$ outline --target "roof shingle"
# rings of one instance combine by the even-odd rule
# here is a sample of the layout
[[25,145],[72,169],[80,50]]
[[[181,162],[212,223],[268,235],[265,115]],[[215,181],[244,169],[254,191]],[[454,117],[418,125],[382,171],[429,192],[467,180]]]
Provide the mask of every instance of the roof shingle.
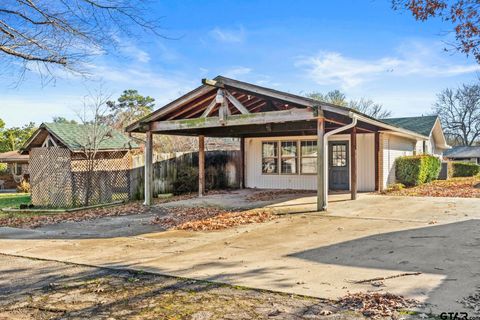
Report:
[[398,118],[394,118],[381,119],[379,120],[392,125],[409,130],[425,136],[429,136],[434,126],[438,116],[434,115],[430,116],[406,117]]

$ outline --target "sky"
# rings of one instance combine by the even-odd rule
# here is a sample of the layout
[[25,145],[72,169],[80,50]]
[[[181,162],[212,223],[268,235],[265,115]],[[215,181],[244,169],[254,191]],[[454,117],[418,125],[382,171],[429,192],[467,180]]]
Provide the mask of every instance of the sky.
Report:
[[155,98],[157,109],[201,84],[201,79],[221,75],[300,95],[315,91],[322,92],[339,89],[351,99],[368,98],[382,104],[396,116],[415,116],[430,113],[438,93],[445,88],[454,88],[477,80],[480,67],[473,59],[462,54],[444,50],[452,40],[451,26],[438,20],[417,23],[408,12],[393,11],[389,0],[283,1],[255,1],[251,0],[223,1],[166,0],[152,2],[151,14],[160,18],[162,37],[147,34],[133,38],[118,37],[118,51],[108,53],[100,52],[88,62],[88,77],[62,75],[48,83],[42,83],[36,73],[27,73],[24,80],[19,83],[3,76],[0,86],[0,116],[8,126],[20,126],[30,121],[38,124],[51,121],[54,116],[76,119],[85,96],[101,87],[104,92],[116,99],[124,89],[137,89],[140,93]]

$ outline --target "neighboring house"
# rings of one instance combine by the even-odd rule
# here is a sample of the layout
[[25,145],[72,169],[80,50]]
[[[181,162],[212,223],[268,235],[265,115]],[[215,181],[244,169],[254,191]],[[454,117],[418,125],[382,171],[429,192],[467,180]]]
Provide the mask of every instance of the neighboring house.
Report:
[[478,164],[480,164],[480,146],[459,146],[455,147],[451,148],[453,149],[448,150],[444,153],[444,157],[448,159],[448,160],[457,161],[463,161],[472,162]]
[[0,175],[0,189],[15,189],[20,182],[25,179],[28,180],[29,173],[28,170],[28,164],[29,156],[20,154],[18,151],[9,151],[4,153],[0,153],[0,163],[6,163],[8,168],[9,174],[5,175]]
[[62,207],[89,205],[127,199],[130,198],[130,191],[129,171],[131,167],[130,150],[140,148],[137,144],[124,134],[108,127],[65,123],[43,123],[39,128],[27,141],[21,149],[22,154],[29,155],[29,164],[30,180],[32,188],[32,203],[39,206]]
[[[243,187],[257,188],[318,190],[318,210],[326,209],[329,190],[350,191],[354,200],[358,191],[382,190],[389,184],[395,181],[394,167],[395,159],[400,156],[427,153],[435,154],[441,157],[444,149],[448,149],[439,120],[432,116],[399,119],[377,120],[351,109],[219,76],[212,80],[203,80],[201,86],[127,127],[128,132],[147,132],[146,157],[151,157],[152,134],[165,134],[198,136],[200,157],[199,170],[199,194],[204,192],[204,164],[201,157],[204,152],[204,137],[232,137],[241,139],[242,164],[241,177]],[[149,178],[151,169],[147,160],[145,186],[146,204],[150,204],[151,182]]]

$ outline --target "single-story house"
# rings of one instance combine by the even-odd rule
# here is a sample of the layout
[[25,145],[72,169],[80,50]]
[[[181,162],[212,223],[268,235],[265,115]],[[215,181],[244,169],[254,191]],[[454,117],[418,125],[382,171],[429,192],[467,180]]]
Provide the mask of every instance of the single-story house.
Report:
[[449,160],[456,161],[461,161],[472,162],[478,164],[480,164],[480,146],[456,146],[449,150],[445,150],[444,157]]
[[22,180],[27,179],[28,181],[28,165],[29,155],[23,155],[17,151],[7,151],[9,152],[0,153],[0,163],[6,163],[9,173],[6,175],[0,175],[0,189],[15,189]]
[[22,154],[29,155],[29,163],[30,181],[32,189],[32,203],[37,206],[64,207],[88,205],[128,199],[130,195],[129,171],[131,164],[130,150],[140,148],[133,140],[122,133],[104,125],[87,125],[67,123],[43,123],[26,142],[21,150]]
[[247,188],[302,189],[317,190],[319,210],[326,210],[329,190],[350,190],[352,199],[356,198],[357,191],[368,191],[381,190],[395,181],[394,161],[397,157],[422,153],[432,153],[441,157],[444,150],[448,148],[439,120],[435,116],[378,120],[352,109],[219,76],[212,80],[202,79],[202,85],[127,127],[127,132],[146,132],[145,201],[147,205],[151,203],[151,176],[152,138],[153,134],[199,136],[199,195],[204,193],[204,137],[236,137],[241,139],[242,167],[242,186]]

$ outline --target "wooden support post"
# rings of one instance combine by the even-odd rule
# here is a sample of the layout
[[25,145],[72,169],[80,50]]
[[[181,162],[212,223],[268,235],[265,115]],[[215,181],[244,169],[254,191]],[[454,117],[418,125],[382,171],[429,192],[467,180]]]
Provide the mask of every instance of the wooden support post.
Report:
[[145,157],[145,164],[144,169],[145,167],[144,180],[145,178],[144,187],[144,205],[149,206],[152,204],[153,192],[153,187],[152,189],[153,181],[153,136],[151,131],[146,131],[146,141],[144,153]]
[[241,137],[243,138],[240,138],[240,178],[240,189],[246,188],[245,187],[245,138]]
[[381,191],[379,190],[380,180],[380,168],[379,163],[380,163],[379,159],[380,141],[380,133],[376,131],[374,139],[374,163],[375,169],[374,167],[375,173],[375,191]]
[[205,138],[203,135],[199,135],[198,139],[199,141],[198,163],[199,168],[198,173],[199,171],[199,187],[198,189],[199,193],[199,197],[203,196],[205,192]]
[[357,196],[357,138],[357,128],[353,126],[351,133],[351,180],[350,186],[351,192],[351,200],[356,200]]
[[325,156],[324,139],[325,123],[324,118],[319,118],[317,121],[317,211],[325,211],[327,207],[328,195],[325,184],[325,175],[328,174],[325,164]]

